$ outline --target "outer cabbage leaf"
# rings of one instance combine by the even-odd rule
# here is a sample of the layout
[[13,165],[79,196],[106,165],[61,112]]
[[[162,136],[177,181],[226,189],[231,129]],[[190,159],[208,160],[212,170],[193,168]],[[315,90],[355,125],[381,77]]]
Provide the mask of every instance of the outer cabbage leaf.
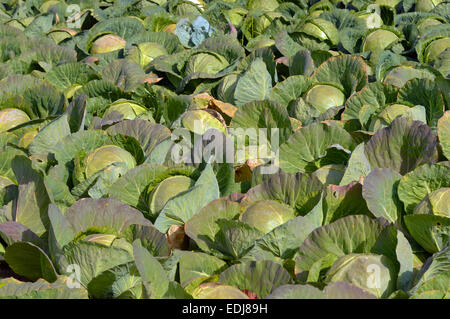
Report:
[[372,168],[378,167],[381,168],[390,168],[403,175],[411,171],[418,166],[422,164],[435,162],[437,160],[436,137],[429,127],[419,121],[415,121],[403,117],[399,117],[393,121],[389,127],[383,128],[376,132],[365,146],[365,154]]

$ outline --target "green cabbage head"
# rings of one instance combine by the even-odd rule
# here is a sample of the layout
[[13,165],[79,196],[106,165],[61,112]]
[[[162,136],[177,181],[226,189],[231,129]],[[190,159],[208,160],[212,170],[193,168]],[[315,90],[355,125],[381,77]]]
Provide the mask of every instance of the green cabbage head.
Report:
[[0,111],[0,133],[8,130],[16,126],[26,122],[31,120],[30,119],[26,113],[18,109],[12,108],[8,108]]
[[117,146],[113,145],[105,145],[96,149],[86,156],[85,161],[85,170],[86,178],[88,178],[97,172],[116,162],[122,162],[130,169],[136,167],[136,161],[134,157],[127,151]]
[[327,273],[326,278],[326,282],[346,282],[359,287],[373,294],[379,298],[387,298],[396,288],[397,270],[395,265],[390,259],[383,255],[367,254],[348,254],[336,260]]

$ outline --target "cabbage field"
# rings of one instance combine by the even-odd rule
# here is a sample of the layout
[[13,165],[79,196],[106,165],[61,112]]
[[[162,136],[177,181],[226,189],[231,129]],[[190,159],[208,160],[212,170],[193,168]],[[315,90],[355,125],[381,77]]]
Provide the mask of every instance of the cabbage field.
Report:
[[0,298],[91,299],[385,299],[450,299],[450,2],[439,0],[72,0],[0,0]]

